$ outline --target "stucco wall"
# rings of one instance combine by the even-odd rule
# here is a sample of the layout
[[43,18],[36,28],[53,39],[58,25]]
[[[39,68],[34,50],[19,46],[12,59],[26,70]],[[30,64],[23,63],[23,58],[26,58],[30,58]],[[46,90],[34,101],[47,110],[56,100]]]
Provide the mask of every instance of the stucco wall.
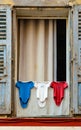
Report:
[[24,4],[30,6],[28,5],[41,6],[63,6],[67,5],[69,0],[22,0],[24,1],[20,0],[14,0],[15,4],[18,5],[22,5],[23,7]]
[[[0,4],[9,4],[17,6],[67,6],[68,5],[70,0],[5,0],[0,0]],[[73,0],[71,0],[71,1],[75,1]],[[79,0],[79,1],[80,1],[81,0]]]
[[0,0],[0,4],[7,4],[14,5],[15,4],[13,0]]
[[76,0],[77,5],[78,4],[81,4],[81,0]]
[[59,6],[57,7],[62,6],[66,6],[70,5],[71,6],[79,4],[81,4],[81,0],[0,0],[0,4],[3,5],[4,4],[8,4],[12,6],[14,5],[15,6]]
[[31,127],[33,128],[29,127],[23,127],[25,126],[21,127],[0,127],[1,130],[48,130],[46,129],[51,130],[60,130],[58,129],[63,130],[81,130],[81,127]]
[[66,6],[70,5],[71,6],[79,4],[81,4],[81,0],[0,0],[0,4],[8,4],[12,6],[14,5],[15,6],[59,6],[57,7],[62,6]]

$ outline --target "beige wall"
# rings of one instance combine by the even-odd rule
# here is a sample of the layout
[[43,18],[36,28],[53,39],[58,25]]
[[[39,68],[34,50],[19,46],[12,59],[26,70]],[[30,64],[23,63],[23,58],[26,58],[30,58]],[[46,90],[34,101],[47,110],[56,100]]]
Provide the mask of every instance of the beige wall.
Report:
[[81,0],[76,0],[77,5],[78,4],[81,4]]
[[24,127],[0,127],[1,130],[17,130],[15,129],[20,130],[60,130],[58,129],[63,130],[81,130],[81,127],[26,127],[22,126]]
[[24,5],[24,4],[29,6],[30,5],[34,4],[32,5],[36,6],[61,6],[59,5],[63,6],[67,5],[69,1],[70,0],[22,0],[24,1],[20,0],[14,0],[15,4],[18,5]]
[[0,4],[8,4],[14,6],[12,5],[19,6],[25,6],[23,5],[28,6],[66,6],[70,5],[70,6],[78,4],[81,4],[81,0],[0,0]]
[[12,0],[0,0],[0,4],[7,4],[14,5],[14,1]]
[[[9,4],[19,6],[25,6],[23,5],[28,6],[65,6],[69,4],[69,1],[74,1],[76,0],[0,0],[0,4]],[[79,0],[78,0],[77,1],[81,1]]]
[[14,5],[17,6],[25,6],[23,5],[28,6],[66,6],[70,5],[70,6],[78,4],[81,4],[81,0],[0,0],[0,4],[8,4],[12,6]]

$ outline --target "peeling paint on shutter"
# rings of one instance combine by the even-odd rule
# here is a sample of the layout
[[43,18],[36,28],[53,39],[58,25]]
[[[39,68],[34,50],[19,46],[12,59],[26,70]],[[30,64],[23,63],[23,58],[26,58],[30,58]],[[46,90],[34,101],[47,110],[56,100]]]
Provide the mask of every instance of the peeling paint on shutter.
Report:
[[81,6],[76,6],[74,7],[73,16],[73,55],[74,59],[73,64],[73,105],[74,113],[77,114],[81,114],[81,100],[80,102],[81,96]]
[[78,113],[81,113],[81,100],[80,102],[81,96],[81,7],[79,5],[78,14],[78,45],[79,43],[78,48],[79,52],[78,50],[79,54],[77,55],[79,56],[78,67]]
[[0,9],[0,114],[10,114],[11,112],[11,11],[10,7],[1,6]]

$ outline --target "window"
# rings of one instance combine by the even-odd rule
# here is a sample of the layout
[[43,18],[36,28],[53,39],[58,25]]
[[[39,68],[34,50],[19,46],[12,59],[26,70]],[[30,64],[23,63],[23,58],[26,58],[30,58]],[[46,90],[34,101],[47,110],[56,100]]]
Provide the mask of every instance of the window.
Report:
[[18,34],[19,38],[19,62],[18,66],[19,70],[19,80],[24,81],[28,80],[39,81],[46,81],[50,80],[51,81],[55,79],[58,81],[66,81],[66,20],[62,20],[58,19],[59,20],[46,19],[40,20],[34,19],[36,20],[28,19],[20,19],[18,22],[18,26],[19,30]]
[[56,71],[57,75],[57,81],[66,81],[66,20],[57,20],[56,25],[57,23],[56,27],[57,25],[57,43],[56,41],[57,47],[57,73]]
[[[29,80],[36,81],[56,81],[67,81],[69,84],[69,74],[68,70],[69,66],[69,32],[69,17],[68,19],[64,16],[63,18],[61,17],[58,19],[52,16],[51,17],[45,16],[43,15],[41,11],[41,16],[36,16],[35,12],[35,17],[29,16],[28,10],[26,11],[25,16],[24,15],[23,10],[22,8],[19,15],[19,10],[17,10],[18,15],[17,18],[17,37],[15,36],[17,40],[16,43],[16,68],[17,72],[15,76],[17,77],[16,82],[17,80],[26,81],[31,81]],[[53,99],[53,92],[51,88],[49,90],[49,98],[48,98],[46,106],[42,109],[39,108],[37,104],[36,96],[36,92],[35,88],[31,90],[31,98],[28,106],[27,109],[22,109],[20,103],[18,96],[18,91],[16,88],[16,97],[15,104],[16,116],[19,117],[51,117],[58,116],[69,115],[69,90],[68,88],[65,92],[65,98],[63,104],[59,107],[55,106]]]

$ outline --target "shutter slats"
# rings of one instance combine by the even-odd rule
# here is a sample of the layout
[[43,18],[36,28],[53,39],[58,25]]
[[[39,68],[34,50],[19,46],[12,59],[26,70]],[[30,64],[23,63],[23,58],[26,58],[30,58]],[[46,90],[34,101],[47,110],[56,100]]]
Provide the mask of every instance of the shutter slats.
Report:
[[0,33],[0,36],[6,36],[5,32],[7,31],[4,31],[3,33],[3,29]]
[[[6,20],[6,10],[2,10],[4,11],[0,10],[0,40],[6,40],[7,36],[6,38],[6,23],[7,25]],[[4,33],[3,34],[3,32],[4,32]]]
[[0,28],[1,28],[5,27],[6,29],[6,26],[2,24],[0,24]]
[[5,68],[4,62],[5,50],[5,46],[0,46],[0,75],[3,74],[4,74],[4,66]]
[[4,21],[5,20],[6,22],[6,17],[3,17],[3,19],[0,19],[0,21]]
[[78,26],[78,28],[81,28],[81,22]]
[[78,11],[78,40],[81,40],[81,11]]
[[5,40],[6,38],[6,36],[0,36],[0,40]]
[[5,14],[6,12],[6,10],[2,10],[1,9],[0,14]]
[[81,10],[78,10],[78,41],[79,39],[78,43],[79,45],[78,44],[79,50],[79,66],[81,66]]
[[0,24],[4,25],[5,23],[6,25],[6,21],[0,21]]
[[1,6],[0,11],[0,114],[10,114],[11,112],[11,8],[9,7]]

